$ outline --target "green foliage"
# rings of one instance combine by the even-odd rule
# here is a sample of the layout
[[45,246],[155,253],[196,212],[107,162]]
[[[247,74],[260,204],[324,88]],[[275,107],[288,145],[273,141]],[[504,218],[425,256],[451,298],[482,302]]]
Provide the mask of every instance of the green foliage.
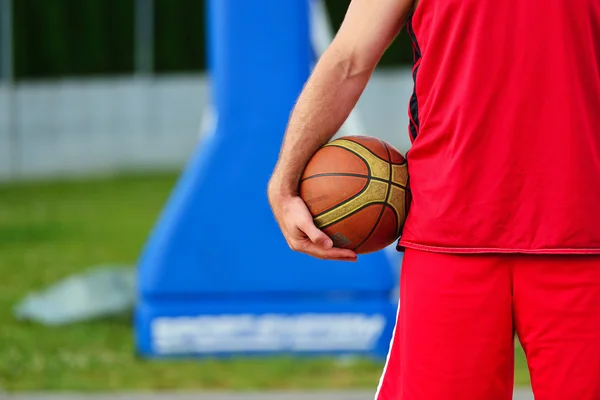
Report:
[[133,1],[113,0],[19,0],[14,2],[15,72],[17,78],[61,77],[67,75],[85,75],[127,73],[133,71]]
[[206,57],[205,52],[206,29],[205,22],[205,8],[204,1],[194,0],[155,0],[155,40],[155,70],[160,73],[167,72],[180,72],[204,70]]
[[[134,0],[16,0],[14,6],[15,72],[17,79],[122,74],[130,74],[134,68]],[[205,0],[155,0],[155,71],[159,73],[196,71],[203,70],[206,64]],[[384,56],[381,65],[386,66],[413,62],[409,36],[403,32]],[[327,0],[334,28],[339,27],[350,0]]]

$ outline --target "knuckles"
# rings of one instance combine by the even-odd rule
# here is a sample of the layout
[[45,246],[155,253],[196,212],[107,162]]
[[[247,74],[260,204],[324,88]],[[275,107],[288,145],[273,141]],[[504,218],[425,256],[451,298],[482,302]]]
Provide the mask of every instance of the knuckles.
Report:
[[288,242],[288,246],[289,246],[291,250],[296,251],[303,251],[301,250],[305,247],[304,246],[303,244],[296,241],[290,240]]

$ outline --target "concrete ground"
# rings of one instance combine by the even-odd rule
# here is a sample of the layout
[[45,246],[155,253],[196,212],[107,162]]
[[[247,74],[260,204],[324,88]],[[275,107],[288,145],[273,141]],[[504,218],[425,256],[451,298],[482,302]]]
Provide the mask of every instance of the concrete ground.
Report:
[[[183,394],[179,393],[141,394],[80,394],[74,393],[50,394],[0,394],[0,400],[77,400],[81,399],[88,400],[205,400],[373,400],[374,396],[372,392],[312,392],[296,393],[284,392],[278,393],[274,392],[266,393],[247,394],[214,392],[216,393],[195,393]],[[530,390],[519,389],[515,391],[514,400],[534,400]]]

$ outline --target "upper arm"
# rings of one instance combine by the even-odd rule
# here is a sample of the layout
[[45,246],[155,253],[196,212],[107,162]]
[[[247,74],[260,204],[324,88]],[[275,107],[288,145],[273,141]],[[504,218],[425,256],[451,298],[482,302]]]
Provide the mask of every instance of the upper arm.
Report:
[[370,70],[374,68],[387,48],[398,34],[406,19],[413,4],[413,0],[352,0],[350,4],[343,22],[331,46],[332,51],[350,59],[353,68],[359,72],[363,70]]

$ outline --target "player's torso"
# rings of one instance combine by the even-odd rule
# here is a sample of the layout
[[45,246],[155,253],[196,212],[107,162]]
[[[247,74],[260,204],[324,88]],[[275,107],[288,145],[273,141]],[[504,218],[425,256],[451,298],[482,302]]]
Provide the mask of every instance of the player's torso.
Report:
[[409,26],[416,43],[417,60],[415,71],[416,89],[411,108],[411,134],[416,137],[408,156],[414,201],[402,240],[434,247],[539,251],[573,249],[600,249],[600,224],[592,221],[600,221],[600,0],[421,0]]

